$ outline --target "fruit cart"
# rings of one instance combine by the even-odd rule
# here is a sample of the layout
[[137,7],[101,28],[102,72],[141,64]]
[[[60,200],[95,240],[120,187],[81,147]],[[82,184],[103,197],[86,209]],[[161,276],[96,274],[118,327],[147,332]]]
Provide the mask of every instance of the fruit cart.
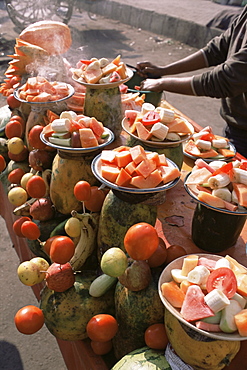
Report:
[[[183,163],[181,180],[176,187],[168,190],[166,196],[166,202],[162,205],[158,206],[158,215],[156,227],[160,236],[164,239],[167,245],[183,245],[187,253],[200,253],[200,249],[196,247],[191,238],[191,222],[196,204],[186,192],[184,188],[183,181],[186,175],[193,165],[193,159],[185,158]],[[78,341],[65,341],[57,339],[57,341],[65,362],[68,369],[81,370],[90,368],[106,370],[110,367],[105,359],[94,354],[88,340]],[[5,220],[11,240],[21,261],[28,260],[32,255],[26,244],[25,239],[16,237],[12,229],[12,225],[14,221],[13,209],[9,202],[1,184],[0,192],[1,210],[1,215]],[[247,228],[244,227],[239,238],[235,246],[228,249],[226,252],[247,267],[246,247],[247,239]],[[245,355],[247,348],[247,341],[242,341],[240,351],[227,369],[232,370],[237,369],[242,370],[246,369],[247,364]],[[44,285],[38,284],[33,287],[34,294],[39,301],[40,296],[40,291]],[[200,128],[198,125],[187,117],[186,118],[193,124],[197,132]],[[125,141],[125,134],[123,133],[119,140]],[[224,251],[219,255],[225,255]]]

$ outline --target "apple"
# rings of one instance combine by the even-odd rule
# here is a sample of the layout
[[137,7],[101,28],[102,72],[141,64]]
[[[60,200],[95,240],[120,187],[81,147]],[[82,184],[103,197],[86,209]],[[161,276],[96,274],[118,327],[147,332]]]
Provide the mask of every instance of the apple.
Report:
[[101,265],[102,272],[112,277],[118,277],[123,274],[126,269],[128,265],[128,259],[125,253],[121,249],[116,247],[113,247],[109,249],[102,255],[100,266]]
[[10,203],[17,207],[20,206],[26,202],[28,198],[28,195],[25,189],[24,189],[20,186],[16,186],[12,188],[11,188],[8,193],[8,199]]
[[55,207],[54,207],[52,202],[51,202],[50,198],[39,198],[30,206],[29,211],[30,214],[34,220],[45,221],[47,221],[53,219],[55,214]]
[[40,270],[36,263],[33,263],[30,259],[29,261],[25,261],[23,262],[18,266],[17,273],[20,280],[24,285],[31,286],[40,283],[44,280],[45,274],[40,272]]
[[40,272],[44,274],[44,279],[46,275],[45,271],[47,271],[50,265],[49,264],[46,260],[47,259],[45,259],[41,257],[35,257],[31,259],[30,262],[34,263],[36,265]]
[[127,288],[128,290],[133,291],[139,291],[144,289],[147,288],[151,281],[151,271],[150,267],[147,262],[147,261],[142,260],[138,260],[128,259],[129,265],[125,271],[122,275],[118,277],[119,282]]
[[37,171],[43,171],[43,170],[51,168],[54,156],[53,152],[49,152],[45,150],[38,149],[34,149],[29,152],[29,158],[28,156],[29,163],[32,168]]
[[75,275],[71,265],[68,261],[66,264],[62,264],[52,263],[52,264],[48,269],[46,275],[46,284],[48,288],[55,291],[56,292],[63,292],[65,291],[74,285],[75,279]]

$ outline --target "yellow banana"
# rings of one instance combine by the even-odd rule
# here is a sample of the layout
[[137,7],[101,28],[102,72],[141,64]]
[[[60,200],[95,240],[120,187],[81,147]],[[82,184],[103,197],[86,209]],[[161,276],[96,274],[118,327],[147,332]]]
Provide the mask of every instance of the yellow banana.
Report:
[[80,214],[75,211],[72,211],[71,216],[76,217],[80,220],[81,224],[81,232],[79,240],[76,246],[74,255],[71,259],[70,262],[74,270],[74,271],[78,271],[83,265],[96,248],[97,246],[97,235],[99,220],[99,214],[95,213],[86,213]]

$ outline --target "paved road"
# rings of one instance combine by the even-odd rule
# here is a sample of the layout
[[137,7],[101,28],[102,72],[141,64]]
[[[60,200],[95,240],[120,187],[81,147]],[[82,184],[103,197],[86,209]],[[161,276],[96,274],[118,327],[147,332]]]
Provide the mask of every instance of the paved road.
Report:
[[[13,318],[16,311],[21,307],[28,304],[37,304],[30,288],[23,286],[19,281],[16,274],[16,269],[18,265],[18,259],[7,234],[4,221],[0,218],[0,240],[1,264],[0,275],[1,279],[0,320],[0,370],[33,370],[66,369],[54,337],[44,328],[37,334],[30,336],[24,336],[17,332],[13,323]],[[148,59],[159,64],[164,64],[185,56],[197,49],[186,45],[165,36],[161,36],[125,25],[116,20],[105,19],[99,15],[95,20],[90,20],[85,12],[81,13],[75,11],[69,25],[72,33],[73,45],[66,57],[72,65],[81,58],[102,57],[113,58],[120,53],[124,61],[133,65],[138,61]],[[185,97],[173,94],[166,94],[167,100],[190,117],[203,126],[211,124],[216,132],[221,133],[222,121],[218,115],[219,103],[216,99]],[[2,1],[0,1],[0,15],[1,19],[0,34],[0,65],[1,81],[3,80],[8,60],[7,55],[13,53],[14,44],[19,32],[9,20]],[[5,99],[0,97],[0,104],[5,106]],[[171,8],[174,0],[170,0]]]

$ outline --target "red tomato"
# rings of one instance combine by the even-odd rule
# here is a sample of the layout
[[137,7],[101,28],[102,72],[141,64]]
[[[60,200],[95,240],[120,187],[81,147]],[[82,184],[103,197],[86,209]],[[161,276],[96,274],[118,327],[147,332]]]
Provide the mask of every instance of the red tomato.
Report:
[[75,251],[75,245],[72,239],[66,236],[59,236],[52,241],[50,248],[50,256],[53,262],[60,264],[64,264],[70,261],[70,260],[73,256]]
[[34,175],[27,181],[26,186],[26,190],[30,197],[35,198],[41,198],[45,196],[46,192],[46,184],[44,180],[41,176],[35,175]]
[[16,97],[12,94],[10,94],[7,98],[7,103],[10,109],[12,109],[19,108],[21,104],[21,102],[15,98]]
[[208,141],[212,141],[214,139],[214,135],[211,133],[207,133],[203,134],[200,138],[202,140]]
[[241,162],[239,166],[240,170],[241,169],[247,170],[247,160],[241,160]]
[[60,236],[61,235],[57,235],[53,236],[47,239],[43,245],[43,248],[45,252],[49,257],[50,255],[50,251],[51,245],[53,241],[54,240]]
[[17,137],[21,138],[23,133],[23,127],[20,121],[15,120],[11,120],[6,124],[5,129],[5,134],[8,139],[15,137]]
[[32,221],[25,221],[21,226],[21,232],[24,236],[30,240],[35,240],[39,238],[41,233],[40,232],[39,227]]
[[30,146],[34,148],[35,149],[41,149],[41,150],[46,148],[46,144],[41,141],[40,136],[40,135],[43,130],[43,126],[39,125],[36,125],[32,127],[28,134],[28,139]]
[[91,341],[91,346],[93,350],[94,353],[101,356],[106,354],[110,352],[113,346],[111,340],[103,342],[95,341]]
[[21,179],[22,177],[25,173],[25,171],[21,168],[17,168],[13,170],[9,173],[8,177],[8,181],[13,184],[20,184]]
[[225,267],[221,267],[216,269],[211,272],[207,280],[206,287],[207,291],[210,292],[214,289],[218,289],[222,291],[229,299],[233,297],[237,290],[237,280],[235,275],[233,271],[229,268]]
[[6,167],[6,163],[5,159],[1,154],[0,157],[0,172],[2,172]]
[[147,346],[153,349],[161,350],[165,349],[168,343],[168,339],[165,327],[165,325],[161,323],[157,323],[150,326],[146,329],[144,336],[145,342]]
[[142,120],[143,125],[147,126],[148,125],[152,125],[160,121],[160,116],[158,112],[152,111],[147,112],[143,117]]
[[179,257],[183,256],[187,254],[185,249],[182,247],[178,245],[171,245],[171,246],[167,248],[167,254],[166,263],[167,265],[174,260]]
[[86,328],[88,337],[93,341],[104,342],[110,341],[116,334],[118,330],[118,325],[117,321],[112,315],[108,314],[98,314],[94,316],[89,320],[89,321]]
[[44,324],[44,317],[43,313],[41,309],[37,307],[32,305],[28,305],[18,310],[14,318],[15,325],[19,332],[23,334],[27,334],[28,335],[33,334],[40,330]]
[[145,260],[149,259],[154,252],[155,252],[158,247],[159,243],[159,238],[156,230],[153,226],[149,224],[144,222],[139,223],[135,224],[128,229],[125,235],[124,240],[124,246],[128,255],[132,258],[136,260]]
[[149,266],[152,268],[160,266],[164,263],[165,263],[167,256],[167,251],[165,243],[162,238],[159,237],[159,243],[158,247],[155,251],[147,261]]
[[24,147],[20,154],[14,154],[9,151],[8,150],[8,155],[9,159],[10,159],[16,162],[20,162],[24,161],[28,158],[29,152],[28,148],[24,145]]
[[14,222],[12,227],[14,232],[18,237],[24,237],[22,238],[26,237],[22,234],[21,229],[22,224],[26,221],[30,221],[32,220],[28,217],[26,216],[22,216],[24,217],[21,217]]
[[90,199],[84,202],[84,204],[87,209],[88,210],[92,212],[100,212],[106,195],[105,195],[104,191],[103,191],[96,186],[92,186],[91,189],[91,195]]
[[228,162],[230,163],[227,163],[213,172],[212,175],[213,176],[214,176],[220,173],[228,173],[232,170],[233,166],[232,162]]
[[77,182],[74,187],[74,194],[77,200],[80,201],[88,201],[91,197],[91,186],[87,181],[83,181],[83,180]]

